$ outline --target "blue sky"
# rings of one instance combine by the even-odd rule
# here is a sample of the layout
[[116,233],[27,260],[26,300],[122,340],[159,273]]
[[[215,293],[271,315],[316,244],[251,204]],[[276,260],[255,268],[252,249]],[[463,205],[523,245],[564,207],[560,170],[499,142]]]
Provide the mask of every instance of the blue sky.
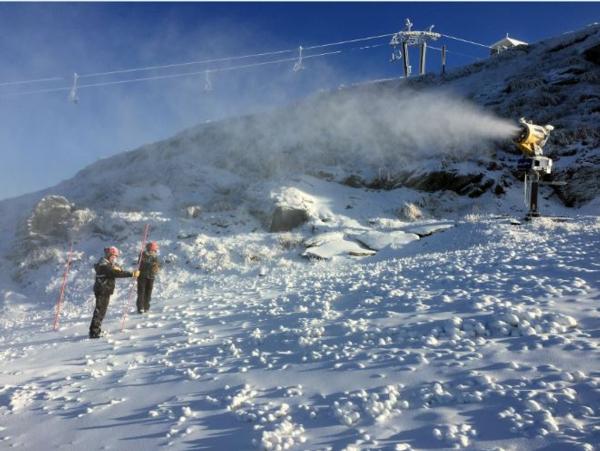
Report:
[[[307,60],[303,71],[292,72],[293,62],[219,73],[211,75],[212,91],[204,92],[204,75],[81,89],[79,105],[67,102],[67,92],[58,92],[11,96],[15,92],[69,86],[74,72],[85,74],[137,67],[168,64],[294,48],[395,32],[403,28],[405,18],[410,17],[416,30],[435,23],[435,31],[486,44],[496,41],[506,34],[530,43],[600,21],[600,2],[547,2],[477,2],[264,3],[0,3],[0,154],[4,175],[0,180],[0,199],[48,187],[70,177],[83,167],[101,158],[170,136],[180,130],[203,122],[287,104],[312,93],[344,84],[400,75],[402,65],[389,63],[391,49],[386,45],[366,50],[349,50],[362,44],[323,49],[345,51],[339,55]],[[84,82],[104,82],[149,76],[199,71],[259,61],[259,59],[90,78]],[[487,56],[487,49],[450,40],[443,40],[449,49],[448,66],[453,67],[466,64]],[[36,79],[61,76],[63,80],[25,85],[1,85],[6,82]],[[439,71],[439,52],[429,50],[428,69],[433,72]],[[260,60],[286,58],[294,54],[283,54]],[[417,53],[411,53],[413,67],[417,67]],[[386,38],[364,44],[385,44]]]

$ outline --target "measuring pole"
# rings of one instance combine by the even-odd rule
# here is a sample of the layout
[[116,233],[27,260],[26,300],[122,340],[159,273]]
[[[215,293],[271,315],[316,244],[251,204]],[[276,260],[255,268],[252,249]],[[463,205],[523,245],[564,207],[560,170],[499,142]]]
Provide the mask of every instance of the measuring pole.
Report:
[[[135,283],[132,283],[131,286],[129,296],[123,312],[122,322],[120,331],[123,331],[129,308],[134,291],[133,290]],[[141,247],[138,259],[137,269],[140,270],[142,256],[145,244],[148,236],[149,226],[150,225],[146,224],[144,230],[142,241],[141,243]]]
[[56,310],[55,315],[53,329],[56,331],[58,327],[60,312],[62,305],[63,298],[66,286],[67,278],[71,262],[72,254],[72,248],[73,246],[71,241],[67,259],[67,260],[63,276],[61,288],[57,302],[55,310]]

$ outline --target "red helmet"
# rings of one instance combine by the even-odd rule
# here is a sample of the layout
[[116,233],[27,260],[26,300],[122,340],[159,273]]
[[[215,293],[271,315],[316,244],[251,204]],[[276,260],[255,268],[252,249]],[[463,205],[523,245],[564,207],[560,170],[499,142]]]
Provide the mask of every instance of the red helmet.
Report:
[[156,241],[152,241],[152,242],[147,243],[146,248],[148,251],[153,252],[157,251],[159,247],[157,242]]
[[117,258],[120,254],[120,252],[115,246],[111,246],[104,249],[105,255],[108,257],[113,256],[117,256]]

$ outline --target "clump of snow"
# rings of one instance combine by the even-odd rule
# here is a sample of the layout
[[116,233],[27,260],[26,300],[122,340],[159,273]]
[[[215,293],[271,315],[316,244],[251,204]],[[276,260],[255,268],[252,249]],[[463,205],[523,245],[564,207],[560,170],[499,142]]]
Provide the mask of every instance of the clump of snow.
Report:
[[433,434],[435,438],[444,442],[450,446],[457,448],[465,448],[469,447],[471,438],[477,435],[477,431],[470,425],[465,423],[466,424],[452,424],[440,425],[433,429]]
[[350,427],[357,423],[361,417],[358,406],[351,401],[347,401],[343,402],[335,401],[333,405],[333,413],[340,423]]
[[317,319],[308,320],[302,320],[301,331],[301,335],[298,340],[299,346],[306,347],[314,345],[320,342],[321,338],[325,332],[324,324],[323,320]]
[[249,385],[245,385],[238,393],[231,397],[228,397],[229,403],[227,409],[231,411],[238,411],[244,407],[253,405],[252,401],[253,397],[257,395],[257,391],[252,389]]
[[382,393],[372,393],[369,395],[365,404],[365,412],[379,422],[383,422],[390,418],[392,414],[396,414],[401,413],[399,406],[408,407],[408,403],[400,401],[399,396],[400,396],[398,387],[394,385],[387,385],[382,391]]
[[263,431],[260,441],[261,448],[265,450],[272,450],[279,451],[289,449],[296,445],[305,443],[306,439],[304,427],[284,419],[275,429],[268,431]]

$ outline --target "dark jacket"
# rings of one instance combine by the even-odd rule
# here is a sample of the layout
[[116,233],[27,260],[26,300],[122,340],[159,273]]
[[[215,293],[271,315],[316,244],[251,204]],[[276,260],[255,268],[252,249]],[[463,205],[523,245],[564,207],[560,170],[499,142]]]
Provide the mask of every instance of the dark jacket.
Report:
[[143,251],[140,263],[140,278],[154,279],[158,272],[160,268],[160,260],[155,252]]
[[121,268],[110,262],[107,258],[103,257],[94,265],[96,276],[94,287],[94,293],[97,295],[109,295],[113,294],[115,287],[115,278],[124,278],[133,276],[132,272],[122,270]]

